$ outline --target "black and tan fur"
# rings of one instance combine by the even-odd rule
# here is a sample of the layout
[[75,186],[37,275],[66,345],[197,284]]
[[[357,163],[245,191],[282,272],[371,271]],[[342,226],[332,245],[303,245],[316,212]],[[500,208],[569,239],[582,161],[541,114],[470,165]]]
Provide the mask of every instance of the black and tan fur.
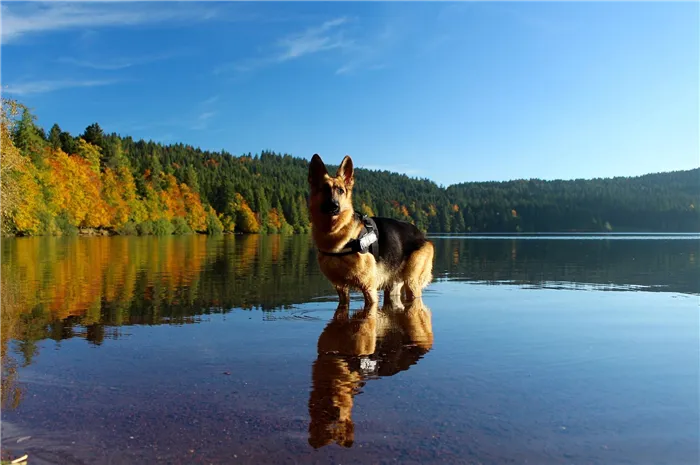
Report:
[[[424,304],[421,298],[416,298],[405,306],[394,295],[383,303],[382,313],[364,309],[350,316],[347,306],[340,306],[318,339],[318,356],[312,367],[312,389],[309,399],[309,444],[316,449],[334,442],[344,447],[352,447],[355,435],[355,428],[352,416],[355,396],[364,388],[367,381],[378,377],[388,377],[409,369],[428,353],[433,346],[432,313]],[[375,375],[367,376],[361,369],[361,358],[373,359],[376,364]]]
[[322,271],[335,287],[339,295],[341,305],[348,305],[350,288],[359,290],[363,293],[366,307],[377,306],[379,289],[385,290],[385,299],[391,295],[401,295],[402,288],[408,301],[421,297],[422,291],[432,280],[432,272],[434,249],[423,233],[412,224],[388,218],[373,217],[378,229],[379,247],[378,260],[370,253],[358,253],[342,256],[329,256],[321,252],[339,252],[351,240],[356,239],[364,227],[353,211],[352,194],[355,181],[353,163],[349,156],[345,156],[335,176],[330,176],[319,154],[312,156],[309,169],[310,199],[310,209],[313,239],[319,250],[318,259]]

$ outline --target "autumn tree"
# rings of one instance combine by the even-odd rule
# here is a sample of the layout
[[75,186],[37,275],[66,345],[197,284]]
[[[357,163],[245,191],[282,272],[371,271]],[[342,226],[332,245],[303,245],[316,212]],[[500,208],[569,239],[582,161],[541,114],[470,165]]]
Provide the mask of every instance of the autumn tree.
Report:
[[12,216],[21,198],[21,193],[17,179],[26,162],[19,150],[13,142],[12,137],[14,122],[13,118],[18,114],[18,106],[16,102],[2,98],[2,112],[0,116],[0,181],[0,217],[2,232],[4,234],[11,232]]

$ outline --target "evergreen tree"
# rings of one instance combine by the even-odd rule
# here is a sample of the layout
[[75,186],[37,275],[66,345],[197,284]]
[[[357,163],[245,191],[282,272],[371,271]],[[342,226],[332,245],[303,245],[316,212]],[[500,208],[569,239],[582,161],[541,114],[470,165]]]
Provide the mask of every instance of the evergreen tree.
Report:
[[192,191],[199,193],[200,191],[199,183],[197,173],[192,165],[188,165],[185,171],[184,179],[184,183],[188,185]]
[[43,150],[46,144],[39,132],[35,124],[35,117],[31,114],[27,108],[24,108],[20,119],[15,126],[14,141],[14,145],[24,154],[30,157],[33,163],[39,166],[44,166],[44,155]]
[[61,149],[61,130],[58,124],[54,124],[51,128],[49,134],[49,143],[51,147],[55,150]]
[[104,135],[102,129],[98,123],[93,123],[86,128],[84,132],[81,136],[85,141],[91,144],[101,147],[103,146],[103,141]]

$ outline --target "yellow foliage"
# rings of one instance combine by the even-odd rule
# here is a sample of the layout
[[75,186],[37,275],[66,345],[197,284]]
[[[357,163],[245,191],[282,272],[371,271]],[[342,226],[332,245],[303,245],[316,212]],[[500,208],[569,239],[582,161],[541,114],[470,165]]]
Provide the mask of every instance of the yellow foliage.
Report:
[[[24,213],[20,207],[22,203],[27,201],[27,195],[36,193],[31,185],[27,186],[28,179],[22,180],[22,176],[26,177],[31,166],[29,160],[21,154],[12,141],[11,133],[14,126],[14,119],[19,111],[19,106],[16,101],[2,99],[2,114],[0,118],[0,219],[3,233],[11,232],[16,213]],[[29,191],[25,190],[29,186]],[[38,225],[38,220],[34,219]]]
[[110,226],[117,228],[125,224],[129,219],[132,213],[136,199],[135,186],[133,177],[128,170],[120,168],[116,172],[107,167],[103,175],[102,196],[107,205],[108,211],[106,223],[101,226],[109,227]]
[[94,171],[88,160],[77,156],[69,156],[59,149],[50,152],[48,163],[50,172],[47,180],[52,196],[52,200],[59,212],[64,212],[71,224],[77,227],[98,227],[109,223],[109,214],[107,206],[101,196],[102,185],[99,173]]
[[202,232],[206,230],[206,212],[201,202],[199,194],[191,190],[186,184],[182,183],[180,189],[183,199],[185,211],[185,219],[192,230]]
[[84,158],[88,162],[89,166],[95,173],[99,173],[100,167],[101,148],[97,146],[91,144],[87,142],[84,139],[80,138],[78,140],[78,145],[77,154]]
[[[129,302],[134,296],[137,273],[146,272],[148,281],[171,292],[175,288],[189,287],[201,273],[207,245],[206,237],[194,236],[184,248],[176,241],[139,241],[117,240],[113,238],[98,238],[88,241],[73,241],[63,247],[37,247],[38,238],[14,241],[8,250],[11,266],[2,268],[2,293],[4,299],[7,283],[22,281],[23,285],[14,290],[13,299],[21,305],[13,310],[22,313],[30,312],[40,304],[55,318],[61,320],[73,315],[83,315],[103,299],[108,303]],[[46,281],[47,275],[51,277],[48,285]]]
[[231,206],[232,210],[237,213],[237,225],[240,232],[249,233],[258,233],[260,230],[260,225],[256,216],[244,198],[237,192],[234,197],[234,201]]
[[[18,173],[16,179],[11,180],[3,178],[2,183],[16,183],[16,187],[22,195],[14,205],[7,205],[11,210],[7,218],[11,220],[18,232],[25,234],[38,234],[40,226],[39,213],[41,210],[41,204],[43,197],[39,184],[36,177],[36,170],[31,164],[27,163],[21,172]],[[3,205],[6,200],[2,199]],[[6,218],[3,218],[4,225]]]
[[235,223],[231,217],[227,215],[221,214],[218,215],[224,229],[224,232],[233,233],[235,230]]
[[375,214],[371,208],[370,206],[365,203],[363,203],[360,209],[361,213],[367,216],[371,217],[375,216]]

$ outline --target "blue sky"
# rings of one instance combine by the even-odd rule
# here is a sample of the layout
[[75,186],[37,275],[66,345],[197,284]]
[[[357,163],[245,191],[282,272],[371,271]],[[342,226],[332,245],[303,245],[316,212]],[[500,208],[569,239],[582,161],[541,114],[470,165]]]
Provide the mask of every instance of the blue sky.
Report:
[[235,155],[269,149],[308,158],[315,152],[334,165],[349,153],[357,166],[392,170],[430,179],[445,185],[462,181],[528,178],[560,179],[606,177],[699,167],[699,3],[594,2],[384,3],[374,2],[244,3],[160,2],[138,3],[2,3],[2,93],[30,106],[47,129],[55,122],[75,135],[96,120],[107,131],[165,142],[182,142],[214,150],[225,149]]

